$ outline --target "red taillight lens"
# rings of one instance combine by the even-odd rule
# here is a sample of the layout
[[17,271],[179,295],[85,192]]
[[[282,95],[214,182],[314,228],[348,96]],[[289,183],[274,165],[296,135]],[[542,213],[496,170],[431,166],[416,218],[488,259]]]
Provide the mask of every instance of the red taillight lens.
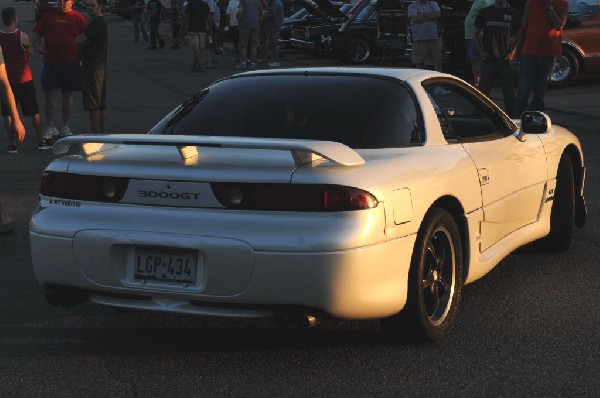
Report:
[[106,202],[117,202],[121,200],[127,189],[129,178],[95,176],[50,172],[44,172],[41,179],[40,188],[40,194],[44,196],[69,199]]
[[377,207],[378,203],[377,199],[369,193],[352,187],[329,185],[307,185],[273,184],[225,183],[211,183],[212,191],[221,204],[227,208],[255,210],[288,211],[302,211],[325,212],[363,210]]

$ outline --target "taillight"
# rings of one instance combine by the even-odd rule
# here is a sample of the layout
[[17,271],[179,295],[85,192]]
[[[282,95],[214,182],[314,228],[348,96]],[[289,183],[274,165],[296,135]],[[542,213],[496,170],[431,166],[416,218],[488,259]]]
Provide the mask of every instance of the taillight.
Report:
[[40,188],[40,194],[44,196],[91,201],[108,202],[118,202],[124,195],[128,185],[129,178],[96,176],[51,172],[44,172],[41,179]]
[[253,184],[249,183],[211,183],[212,190],[216,198],[224,207],[234,209],[254,210],[324,212],[363,210],[377,207],[378,203],[377,199],[369,193],[356,188],[332,185]]

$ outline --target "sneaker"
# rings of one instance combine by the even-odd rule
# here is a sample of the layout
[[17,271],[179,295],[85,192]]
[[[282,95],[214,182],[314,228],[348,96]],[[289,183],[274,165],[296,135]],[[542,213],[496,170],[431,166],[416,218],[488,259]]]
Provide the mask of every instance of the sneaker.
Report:
[[46,140],[50,140],[55,136],[59,135],[59,132],[57,128],[52,126],[53,127],[48,127],[43,137]]
[[246,69],[247,67],[247,63],[245,62],[239,62],[241,63],[237,64],[235,68],[238,69]]
[[281,67],[281,66],[280,62],[275,61],[273,62],[268,63],[268,66],[272,68],[276,68]]
[[73,134],[68,126],[63,126],[60,131],[60,135],[64,137],[72,136]]
[[42,140],[38,145],[37,149],[38,151],[42,151],[47,150],[52,148],[52,145],[47,142],[46,140]]
[[16,154],[18,153],[17,146],[15,145],[9,145],[7,148],[7,152],[11,154]]

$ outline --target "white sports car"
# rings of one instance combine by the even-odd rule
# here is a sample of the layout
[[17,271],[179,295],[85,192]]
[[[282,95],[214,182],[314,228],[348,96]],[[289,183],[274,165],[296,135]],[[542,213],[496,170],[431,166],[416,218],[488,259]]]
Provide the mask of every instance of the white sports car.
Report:
[[384,328],[435,342],[448,334],[456,318],[463,285],[481,278],[516,248],[539,239],[552,249],[568,249],[575,226],[583,226],[587,214],[583,194],[585,171],[582,149],[577,137],[562,127],[554,126],[543,112],[526,112],[517,123],[508,118],[495,104],[461,79],[441,73],[411,69],[317,68],[249,72],[221,79],[181,104],[145,135],[72,136],[58,141],[53,150],[63,155],[49,164],[42,176],[39,205],[31,219],[30,234],[33,268],[51,303],[68,306],[87,301],[114,307],[232,317],[278,317],[309,326],[322,318],[356,320],[381,318]]

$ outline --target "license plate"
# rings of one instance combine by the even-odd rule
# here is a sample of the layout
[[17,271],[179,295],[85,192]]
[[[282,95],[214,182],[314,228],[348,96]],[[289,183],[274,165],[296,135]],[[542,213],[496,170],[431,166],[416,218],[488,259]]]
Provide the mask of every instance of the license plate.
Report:
[[173,283],[187,285],[194,285],[196,281],[197,259],[197,252],[194,250],[173,250],[153,248],[136,247],[135,252],[133,270],[133,277],[136,281]]

